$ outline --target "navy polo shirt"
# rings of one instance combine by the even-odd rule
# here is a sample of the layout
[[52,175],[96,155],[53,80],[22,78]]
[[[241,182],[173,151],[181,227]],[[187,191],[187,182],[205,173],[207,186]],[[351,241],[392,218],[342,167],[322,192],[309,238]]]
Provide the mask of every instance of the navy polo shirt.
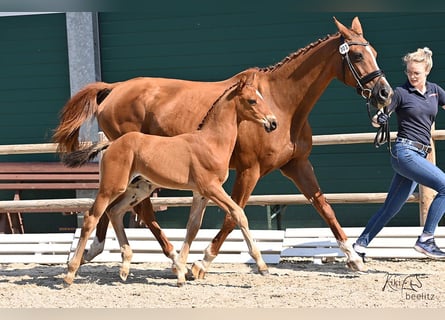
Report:
[[434,83],[426,82],[426,91],[424,95],[417,91],[408,81],[402,86],[395,88],[393,97],[388,110],[395,110],[397,115],[398,127],[398,132],[396,136],[419,142],[426,145],[430,145],[431,131],[432,124],[434,123],[438,110],[438,106],[445,106],[445,91],[441,87]]

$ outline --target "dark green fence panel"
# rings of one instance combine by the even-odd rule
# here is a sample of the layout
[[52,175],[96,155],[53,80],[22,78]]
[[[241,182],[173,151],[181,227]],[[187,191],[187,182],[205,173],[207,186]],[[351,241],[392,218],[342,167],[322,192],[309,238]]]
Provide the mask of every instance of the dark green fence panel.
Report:
[[[0,145],[11,144],[44,143],[50,142],[53,129],[58,125],[58,113],[70,95],[69,82],[65,13],[39,15],[0,17]],[[66,216],[55,213],[43,214],[23,214],[25,232],[65,232],[74,228],[76,224],[76,216]],[[33,155],[0,155],[0,162],[9,161],[59,161],[57,156],[49,154]],[[75,197],[75,192],[51,192],[26,191],[22,193],[22,199],[33,199]],[[12,200],[14,193],[1,191],[0,200]]]

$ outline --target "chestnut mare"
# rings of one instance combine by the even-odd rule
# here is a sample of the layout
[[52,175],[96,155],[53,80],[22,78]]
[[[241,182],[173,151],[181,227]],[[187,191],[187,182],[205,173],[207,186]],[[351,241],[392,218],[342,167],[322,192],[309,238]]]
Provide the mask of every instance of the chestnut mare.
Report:
[[[310,112],[331,81],[335,78],[352,87],[372,105],[379,109],[389,104],[393,91],[376,62],[376,52],[364,37],[360,20],[355,16],[349,29],[333,18],[339,32],[311,44],[286,57],[274,66],[263,68],[256,68],[260,92],[278,119],[279,128],[268,136],[254,124],[246,122],[239,126],[237,142],[230,161],[230,168],[237,170],[231,197],[243,208],[260,178],[278,168],[283,175],[291,179],[319,213],[332,231],[347,259],[347,266],[354,270],[366,270],[362,260],[356,253],[336,218],[335,213],[322,192],[309,159],[312,147],[312,133],[308,118]],[[221,82],[200,82],[158,78],[137,78],[122,82],[109,84],[101,82],[90,84],[73,96],[66,104],[61,112],[60,123],[53,136],[54,142],[59,143],[61,153],[73,151],[79,148],[79,130],[81,125],[94,115],[108,139],[113,140],[127,132],[135,131],[165,136],[172,136],[194,130],[207,113],[208,107],[226,88],[237,81],[249,69]],[[222,244],[236,224],[230,215],[226,215],[222,228],[205,251],[203,261],[197,261],[194,266],[199,278],[203,278],[208,267],[217,255]],[[134,208],[158,240],[166,256],[174,259],[176,252],[156,221],[151,203],[148,198]],[[107,215],[103,215],[97,227],[95,240],[84,258],[89,261],[102,251],[108,223]]]
[[134,132],[130,132],[112,142],[97,143],[86,149],[75,151],[64,158],[64,163],[71,167],[80,166],[97,155],[100,151],[107,149],[102,158],[100,170],[101,174],[99,190],[91,210],[86,212],[80,238],[74,255],[68,264],[68,272],[64,280],[67,284],[71,284],[79,267],[87,241],[102,215],[106,211],[116,232],[122,254],[122,266],[119,274],[124,281],[128,277],[132,252],[125,233],[123,222],[123,215],[136,204],[150,196],[155,189],[161,187],[175,189],[192,190],[195,198],[204,200],[202,205],[193,208],[190,213],[185,240],[179,255],[173,260],[177,271],[179,287],[184,284],[187,271],[186,264],[190,246],[200,228],[206,203],[210,199],[220,206],[239,226],[248,245],[249,252],[256,262],[261,272],[267,272],[267,267],[250,234],[248,222],[243,209],[236,204],[224,190],[222,185],[228,177],[229,163],[237,137],[237,127],[244,120],[250,120],[254,125],[263,124],[266,133],[275,130],[277,126],[276,119],[262,97],[255,82],[255,72],[247,78],[232,86],[215,102],[198,130],[191,133],[186,133],[172,137],[165,137]]

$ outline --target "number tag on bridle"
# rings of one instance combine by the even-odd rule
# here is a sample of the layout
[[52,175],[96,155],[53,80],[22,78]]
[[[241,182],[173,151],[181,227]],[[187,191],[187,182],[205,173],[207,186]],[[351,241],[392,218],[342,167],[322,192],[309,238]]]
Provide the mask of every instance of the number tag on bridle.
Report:
[[346,42],[342,44],[339,47],[339,51],[341,55],[344,55],[349,52],[349,46]]

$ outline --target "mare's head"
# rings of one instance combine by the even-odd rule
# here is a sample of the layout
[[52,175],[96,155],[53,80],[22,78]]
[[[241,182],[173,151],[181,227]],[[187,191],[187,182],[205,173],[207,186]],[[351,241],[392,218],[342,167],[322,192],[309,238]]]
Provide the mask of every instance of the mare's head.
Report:
[[347,28],[334,17],[335,23],[341,35],[341,41],[339,47],[339,52],[342,57],[342,65],[341,70],[337,76],[341,80],[346,84],[357,88],[357,92],[370,102],[375,108],[380,109],[388,105],[391,101],[393,91],[385,77],[383,71],[379,69],[376,59],[377,53],[375,50],[363,36],[363,31],[359,20],[356,16],[353,20],[351,28]]
[[256,73],[250,73],[247,75],[243,75],[233,92],[237,109],[237,113],[240,120],[249,120],[263,125],[266,132],[271,132],[277,128],[277,122],[276,117],[272,112],[269,106],[264,99],[258,88],[258,78]]

